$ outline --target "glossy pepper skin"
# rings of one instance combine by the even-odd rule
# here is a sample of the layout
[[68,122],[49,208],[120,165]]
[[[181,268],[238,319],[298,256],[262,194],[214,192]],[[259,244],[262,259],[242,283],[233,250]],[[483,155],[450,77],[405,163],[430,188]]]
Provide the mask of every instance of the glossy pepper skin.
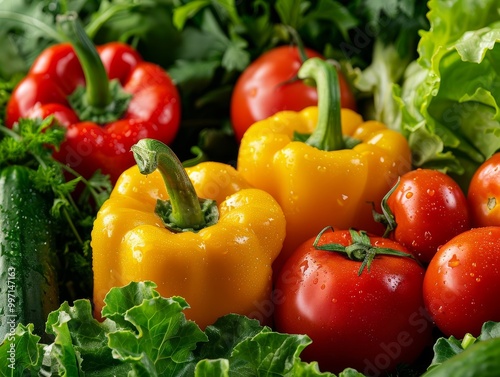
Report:
[[[263,312],[260,305],[271,304],[272,272],[271,266],[280,251],[285,234],[285,222],[283,212],[275,200],[266,192],[253,188],[230,165],[214,162],[204,162],[184,170],[187,174],[186,179],[192,184],[197,196],[215,200],[219,214],[218,220],[212,225],[204,225],[198,230],[173,231],[167,228],[155,209],[158,199],[165,200],[189,191],[183,188],[169,191],[158,170],[144,176],[138,166],[131,167],[121,175],[111,195],[98,212],[92,233],[95,315],[99,318],[105,295],[111,287],[125,285],[132,281],[151,280],[157,284],[159,292],[166,297],[177,295],[184,297],[191,307],[184,314],[203,328],[212,323],[220,316],[232,312],[251,316],[265,322],[272,313]],[[141,140],[138,145],[149,141]]]
[[[88,45],[82,49],[80,40],[82,36],[81,31],[75,38],[77,42],[56,44],[43,51],[36,59],[27,75],[14,90],[6,109],[6,124],[10,127],[20,118],[46,117],[52,115],[67,128],[66,140],[61,146],[55,157],[88,178],[98,169],[109,176],[114,183],[121,173],[135,163],[129,148],[139,140],[148,137],[160,140],[168,144],[172,142],[179,128],[181,107],[179,93],[173,81],[161,67],[143,60],[133,48],[123,43],[113,42],[97,47],[97,53],[93,55]],[[93,105],[102,111],[97,117],[90,117],[75,108],[67,98],[79,87],[86,87],[86,109]],[[115,106],[114,92],[108,89],[109,82],[118,80],[118,105]],[[72,29],[67,34],[72,35]],[[109,114],[116,115],[109,118]]]
[[[313,78],[317,81],[319,101],[318,106],[309,107],[299,112],[284,111],[252,125],[243,136],[239,151],[237,164],[238,170],[247,181],[255,187],[269,192],[280,204],[286,216],[287,231],[283,249],[274,266],[277,271],[293,251],[303,242],[319,233],[326,226],[341,229],[355,228],[377,234],[383,234],[383,227],[373,220],[372,203],[379,209],[381,200],[396,181],[398,177],[411,169],[411,153],[406,139],[399,133],[376,121],[364,121],[360,115],[350,109],[340,109],[337,80],[335,71],[314,57],[305,62],[299,71],[299,76]],[[293,139],[296,133],[310,135],[306,141]],[[346,136],[359,143],[350,149]],[[314,77],[320,68],[325,66],[328,73],[323,72]],[[332,94],[328,88],[336,88]]]

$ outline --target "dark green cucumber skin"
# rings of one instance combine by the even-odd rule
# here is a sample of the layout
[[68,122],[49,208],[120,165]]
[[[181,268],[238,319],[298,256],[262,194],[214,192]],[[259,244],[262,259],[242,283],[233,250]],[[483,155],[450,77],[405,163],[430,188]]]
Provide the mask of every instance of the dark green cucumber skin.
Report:
[[30,323],[34,324],[34,333],[45,339],[45,322],[50,311],[57,309],[59,305],[55,264],[53,227],[50,214],[51,200],[50,195],[39,192],[35,187],[30,177],[29,168],[21,166],[8,166],[0,171],[0,342],[4,340],[6,335],[12,334],[14,322],[26,324]]
[[429,370],[423,377],[496,377],[500,376],[500,338],[492,338],[472,344],[463,352],[452,357],[441,364]]

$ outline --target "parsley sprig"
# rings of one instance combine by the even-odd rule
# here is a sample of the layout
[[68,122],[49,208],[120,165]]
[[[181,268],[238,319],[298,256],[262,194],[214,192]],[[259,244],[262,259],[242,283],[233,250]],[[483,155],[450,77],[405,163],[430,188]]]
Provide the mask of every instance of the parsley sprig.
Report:
[[98,169],[90,179],[86,179],[76,171],[52,157],[54,151],[59,149],[65,137],[65,128],[56,124],[52,116],[42,119],[21,119],[11,129],[0,125],[0,169],[10,165],[21,165],[29,167],[32,173],[31,177],[37,189],[48,194],[49,200],[53,200],[51,214],[57,224],[56,229],[56,245],[61,267],[59,273],[62,295],[63,299],[72,300],[78,297],[90,297],[92,284],[90,234],[97,211],[110,194],[112,186],[108,176],[101,174]]
[[[65,128],[54,123],[54,117],[50,116],[42,120],[38,119],[22,119],[10,129],[5,127],[0,128],[4,136],[0,141],[0,168],[8,165],[19,164],[31,167],[34,171],[33,179],[35,180],[38,189],[44,192],[53,191],[55,198],[52,215],[59,216],[64,209],[78,212],[79,209],[71,196],[80,181],[85,185],[84,197],[85,201],[90,197],[94,200],[96,207],[100,207],[108,197],[112,187],[109,178],[98,171],[88,180],[66,165],[56,160],[52,156],[53,150],[58,150],[65,137]],[[67,180],[66,176],[73,176],[71,180]]]

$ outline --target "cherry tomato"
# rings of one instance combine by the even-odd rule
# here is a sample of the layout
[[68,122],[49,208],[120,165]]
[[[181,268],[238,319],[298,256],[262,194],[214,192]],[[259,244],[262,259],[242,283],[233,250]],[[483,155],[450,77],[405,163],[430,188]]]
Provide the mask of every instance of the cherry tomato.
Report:
[[438,328],[448,336],[452,335],[461,340],[466,333],[478,336],[484,321],[500,321],[500,300],[498,300],[498,289],[500,285],[500,227],[482,227],[472,229],[457,236],[441,247],[429,264],[425,275],[423,287],[424,301],[428,311]]
[[[241,139],[247,128],[257,121],[267,118],[279,111],[286,110],[299,111],[309,106],[317,106],[317,93],[315,88],[295,78],[302,63],[297,47],[291,46],[280,46],[266,52],[249,65],[237,80],[232,94],[230,114],[232,124],[237,140]],[[356,104],[354,96],[344,76],[339,72],[339,80],[341,95],[341,106],[356,110]],[[325,58],[320,54],[306,47],[305,51],[307,56]]]
[[387,203],[393,215],[397,225],[390,237],[403,245],[417,256],[423,263],[428,263],[436,252],[438,248],[455,236],[471,228],[466,196],[458,184],[450,177],[444,173],[429,169],[416,169],[401,176],[400,182],[394,191],[389,197]]
[[[276,280],[275,295],[275,325],[278,331],[299,334],[306,334],[313,340],[300,355],[304,361],[317,361],[321,370],[338,373],[349,366],[366,375],[375,376],[393,369],[399,362],[413,363],[430,341],[432,327],[423,304],[422,291],[424,269],[415,259],[402,256],[379,255],[374,258],[369,269],[364,269],[358,276],[361,262],[349,259],[340,253],[316,249],[313,238],[300,246],[285,263]],[[322,233],[318,245],[335,243],[345,246],[353,244],[349,230]],[[403,246],[390,239],[370,236],[372,246],[408,252]]]
[[472,178],[469,185],[467,198],[473,225],[477,227],[486,226],[500,226],[500,153],[497,153],[488,159],[477,169]]

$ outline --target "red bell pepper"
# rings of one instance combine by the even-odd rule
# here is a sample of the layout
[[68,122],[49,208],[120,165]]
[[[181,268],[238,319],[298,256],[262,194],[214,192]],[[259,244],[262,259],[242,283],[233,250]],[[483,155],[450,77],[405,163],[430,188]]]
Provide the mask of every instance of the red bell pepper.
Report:
[[76,16],[67,16],[59,25],[71,43],[59,43],[46,49],[38,56],[27,75],[14,90],[6,109],[6,123],[10,128],[20,118],[46,117],[52,115],[61,124],[67,128],[66,139],[53,156],[88,178],[98,169],[115,181],[123,171],[135,164],[130,148],[142,138],[154,138],[168,144],[172,142],[179,128],[181,107],[179,93],[171,78],[160,66],[144,61],[132,47],[122,43],[114,42],[95,47],[85,33]]

